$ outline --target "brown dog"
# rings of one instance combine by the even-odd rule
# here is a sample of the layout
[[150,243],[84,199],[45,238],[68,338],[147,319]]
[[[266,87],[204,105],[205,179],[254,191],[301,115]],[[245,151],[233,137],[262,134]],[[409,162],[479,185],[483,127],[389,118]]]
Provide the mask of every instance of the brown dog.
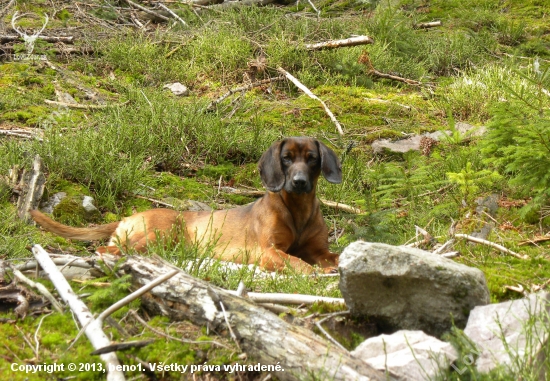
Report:
[[319,265],[326,272],[332,272],[338,264],[338,256],[328,250],[328,229],[323,219],[315,193],[317,181],[321,173],[330,183],[340,183],[342,179],[341,165],[334,152],[316,139],[300,138],[287,138],[273,144],[262,156],[258,165],[262,181],[267,190],[265,195],[252,204],[227,210],[192,212],[181,212],[165,209],[153,209],[127,217],[118,222],[90,228],[74,228],[58,223],[36,210],[31,211],[32,218],[45,229],[66,238],[80,240],[95,240],[111,237],[108,245],[97,248],[97,253],[121,254],[121,248],[132,248],[138,251],[145,251],[147,243],[153,241],[160,235],[174,235],[174,228],[184,227],[184,235],[188,242],[198,242],[204,245],[215,241],[215,257],[221,260],[243,263],[257,263],[262,268],[272,271],[281,270],[288,266],[300,271],[309,273],[313,271],[312,265]]

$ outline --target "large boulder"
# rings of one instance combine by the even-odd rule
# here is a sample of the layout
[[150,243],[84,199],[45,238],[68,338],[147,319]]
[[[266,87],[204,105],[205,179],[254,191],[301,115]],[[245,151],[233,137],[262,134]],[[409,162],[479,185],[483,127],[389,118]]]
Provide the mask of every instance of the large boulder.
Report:
[[453,323],[460,328],[465,328],[469,312],[476,306],[489,304],[489,293],[484,274],[480,270],[463,265],[429,252],[413,248],[393,246],[379,243],[371,243],[358,241],[349,245],[340,256],[340,290],[353,316],[365,316],[370,318],[382,332],[392,332],[400,329],[419,330],[438,337],[451,328]]
[[458,354],[451,344],[439,340],[420,331],[411,331],[403,330],[390,335],[382,335],[364,340],[351,354],[355,357],[363,360],[376,369],[385,372],[389,372],[391,376],[400,381],[423,381],[435,379],[442,370],[447,369],[458,358]]
[[472,351],[472,356],[477,357],[476,365],[478,372],[488,372],[500,365],[508,366],[514,372],[522,371],[516,367],[529,363],[529,370],[542,381],[550,374],[548,367],[548,354],[550,350],[549,335],[550,293],[544,293],[532,294],[526,298],[502,303],[476,307],[472,311],[464,332],[476,346]]

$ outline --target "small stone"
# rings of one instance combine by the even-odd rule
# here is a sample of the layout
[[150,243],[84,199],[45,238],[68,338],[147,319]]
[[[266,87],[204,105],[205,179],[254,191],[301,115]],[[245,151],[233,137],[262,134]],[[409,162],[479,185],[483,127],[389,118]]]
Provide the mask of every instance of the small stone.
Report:
[[442,369],[447,369],[458,358],[458,354],[451,344],[439,340],[420,331],[401,330],[391,335],[382,335],[364,340],[351,354],[367,363],[377,370],[384,372],[388,371],[397,381],[423,381],[435,378]]
[[174,95],[179,96],[185,96],[189,95],[189,89],[184,85],[178,82],[174,83],[172,83],[166,84],[162,87],[171,90]]
[[49,213],[49,214],[53,213],[54,208],[68,195],[64,192],[57,192],[49,198],[46,202],[41,205],[41,210],[45,213]]

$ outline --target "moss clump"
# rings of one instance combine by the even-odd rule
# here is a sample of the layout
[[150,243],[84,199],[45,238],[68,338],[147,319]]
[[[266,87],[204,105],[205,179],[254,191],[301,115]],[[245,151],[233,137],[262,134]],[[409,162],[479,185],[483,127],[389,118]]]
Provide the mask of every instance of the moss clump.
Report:
[[64,224],[75,225],[81,225],[87,222],[98,222],[101,217],[99,211],[88,211],[82,206],[83,196],[64,197],[59,204],[54,207],[53,214],[56,220]]

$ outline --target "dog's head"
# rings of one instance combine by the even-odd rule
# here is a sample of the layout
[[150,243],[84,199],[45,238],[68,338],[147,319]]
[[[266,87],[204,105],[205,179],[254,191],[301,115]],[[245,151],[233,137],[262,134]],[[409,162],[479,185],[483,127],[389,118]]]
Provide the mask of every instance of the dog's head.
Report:
[[302,137],[294,137],[275,142],[262,156],[258,165],[263,184],[270,192],[277,192],[283,189],[287,192],[296,194],[309,193],[314,189],[317,179],[321,173],[330,183],[339,183],[343,180],[340,161],[334,152],[322,143],[314,139]]

